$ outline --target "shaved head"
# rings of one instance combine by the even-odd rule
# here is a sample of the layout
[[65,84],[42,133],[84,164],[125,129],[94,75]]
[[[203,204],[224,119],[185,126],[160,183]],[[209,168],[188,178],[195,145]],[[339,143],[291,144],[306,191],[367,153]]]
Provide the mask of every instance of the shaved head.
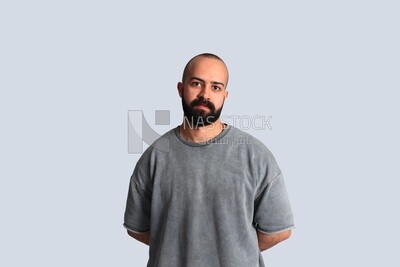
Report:
[[191,59],[189,61],[186,65],[184,69],[182,77],[182,81],[183,83],[186,81],[187,77],[189,74],[194,63],[195,64],[198,58],[208,58],[218,60],[222,62],[225,66],[227,74],[227,80],[225,86],[226,88],[228,81],[228,76],[229,78],[228,70],[225,63],[221,58],[214,54],[210,53],[203,53],[198,55],[197,55]]

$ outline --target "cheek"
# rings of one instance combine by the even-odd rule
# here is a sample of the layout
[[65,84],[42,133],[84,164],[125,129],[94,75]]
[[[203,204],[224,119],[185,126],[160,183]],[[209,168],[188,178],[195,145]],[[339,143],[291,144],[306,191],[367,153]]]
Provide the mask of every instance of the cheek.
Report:
[[216,108],[216,109],[220,109],[222,106],[224,102],[224,98],[222,97],[218,97],[220,98],[216,98],[214,102],[214,104]]
[[186,90],[185,92],[184,90],[183,96],[184,100],[188,102],[188,101],[190,102],[197,98],[197,95],[195,94],[190,90]]
[[183,101],[187,104],[189,105],[194,99],[193,96],[192,96],[187,92],[185,92],[182,97]]

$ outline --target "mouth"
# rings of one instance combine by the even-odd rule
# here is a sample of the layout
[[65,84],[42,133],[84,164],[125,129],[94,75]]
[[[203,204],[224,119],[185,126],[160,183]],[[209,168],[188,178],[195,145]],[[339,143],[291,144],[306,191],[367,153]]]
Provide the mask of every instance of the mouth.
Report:
[[210,110],[210,108],[206,105],[202,104],[198,104],[200,105],[196,105],[195,108],[200,109],[206,110]]

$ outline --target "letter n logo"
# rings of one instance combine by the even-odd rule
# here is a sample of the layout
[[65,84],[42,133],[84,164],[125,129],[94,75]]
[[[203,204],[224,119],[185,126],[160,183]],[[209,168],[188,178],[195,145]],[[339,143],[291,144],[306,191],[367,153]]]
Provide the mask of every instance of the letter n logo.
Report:
[[[158,140],[155,144],[155,148],[165,152],[169,152],[169,142],[167,138],[162,137],[150,126],[145,118],[142,110],[128,110],[128,154],[139,154],[143,153],[143,142],[149,145],[152,145],[154,141]],[[155,110],[155,125],[170,125],[170,110]]]

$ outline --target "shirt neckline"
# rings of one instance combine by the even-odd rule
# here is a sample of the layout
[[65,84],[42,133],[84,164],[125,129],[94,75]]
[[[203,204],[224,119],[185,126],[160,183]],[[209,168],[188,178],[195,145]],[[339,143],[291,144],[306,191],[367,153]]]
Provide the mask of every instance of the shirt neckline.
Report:
[[209,146],[217,142],[221,139],[230,131],[231,127],[229,124],[224,124],[225,126],[223,130],[218,135],[211,139],[205,142],[195,142],[189,141],[185,139],[181,136],[179,132],[179,127],[181,126],[177,126],[174,130],[174,132],[179,141],[189,146],[196,147],[200,147]]

